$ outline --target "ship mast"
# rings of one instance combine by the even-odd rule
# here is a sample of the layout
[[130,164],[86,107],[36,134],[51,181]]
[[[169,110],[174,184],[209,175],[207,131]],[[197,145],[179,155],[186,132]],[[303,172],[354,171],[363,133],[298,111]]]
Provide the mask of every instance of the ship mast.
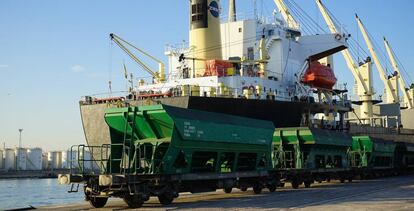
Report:
[[237,21],[236,10],[236,5],[235,1],[237,0],[229,0],[229,1],[228,22],[235,22]]

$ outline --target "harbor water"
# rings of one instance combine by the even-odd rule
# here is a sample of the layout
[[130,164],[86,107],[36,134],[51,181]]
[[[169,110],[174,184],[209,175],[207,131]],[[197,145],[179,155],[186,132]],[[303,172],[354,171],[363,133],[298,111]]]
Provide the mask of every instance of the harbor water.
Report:
[[59,185],[56,179],[0,179],[0,210],[19,208],[23,208],[31,206],[36,207],[51,205],[67,204],[74,203],[79,203],[83,201],[83,187],[79,185],[79,192],[75,193],[67,193],[71,186],[63,185]]

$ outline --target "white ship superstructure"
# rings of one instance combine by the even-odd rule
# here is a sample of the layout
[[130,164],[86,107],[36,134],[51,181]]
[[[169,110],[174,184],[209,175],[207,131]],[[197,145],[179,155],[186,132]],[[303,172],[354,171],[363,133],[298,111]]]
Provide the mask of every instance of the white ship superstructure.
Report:
[[[227,21],[219,23],[211,6],[204,15],[208,15],[206,27],[200,25],[196,15],[191,16],[190,44],[186,47],[168,47],[165,53],[168,57],[169,75],[164,83],[139,83],[135,90],[138,95],[171,93],[173,96],[190,94],[194,96],[247,98],[252,99],[272,99],[286,101],[290,101],[295,97],[307,96],[310,90],[301,83],[301,79],[310,62],[319,60],[347,47],[347,36],[339,34],[302,35],[299,28],[292,28],[284,21],[274,16],[272,21],[264,21],[254,17],[241,20],[236,20],[235,16]],[[206,74],[205,64],[212,60],[233,63],[233,68],[224,68],[212,75]],[[208,46],[208,41],[200,41],[193,37],[209,38],[214,35],[220,38],[213,39],[216,43],[220,40],[219,44],[204,48],[198,46]],[[208,55],[208,51],[215,51],[219,57],[212,57]],[[212,1],[208,0],[207,5],[216,5],[220,1]],[[204,2],[193,0],[192,5],[202,4]],[[202,55],[210,58],[194,57]],[[220,24],[219,28],[213,24]]]

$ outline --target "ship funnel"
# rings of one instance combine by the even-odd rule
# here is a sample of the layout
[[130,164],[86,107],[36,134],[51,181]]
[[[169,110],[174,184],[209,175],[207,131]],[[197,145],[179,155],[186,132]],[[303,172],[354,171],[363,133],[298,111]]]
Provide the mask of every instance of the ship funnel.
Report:
[[193,77],[203,76],[205,68],[205,60],[218,59],[222,59],[221,37],[220,26],[220,0],[190,0],[190,43],[189,43],[191,50],[190,54],[195,60],[190,66],[192,70],[190,75]]
[[229,0],[229,5],[228,18],[228,22],[235,22],[237,21],[236,12],[236,0]]

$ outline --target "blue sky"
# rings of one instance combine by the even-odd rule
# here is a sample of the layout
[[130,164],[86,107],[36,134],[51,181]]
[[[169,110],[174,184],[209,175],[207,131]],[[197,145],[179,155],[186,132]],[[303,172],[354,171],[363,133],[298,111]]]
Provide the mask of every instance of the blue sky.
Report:
[[[122,90],[126,86],[122,76],[122,61],[125,60],[129,70],[139,76],[146,75],[115,46],[111,46],[108,34],[113,32],[128,40],[159,58],[165,59],[163,52],[165,45],[178,43],[188,39],[188,1],[162,1],[92,0],[86,1],[82,0],[62,1],[49,0],[39,1],[17,0],[0,0],[0,143],[10,147],[16,146],[18,142],[18,128],[23,128],[23,145],[31,147],[39,146],[47,150],[63,149],[75,144],[85,142],[80,119],[78,104],[80,97],[85,95],[108,92],[107,80],[113,80],[113,90]],[[340,1],[324,0],[325,4],[354,36],[358,33],[353,13],[357,12],[378,44],[382,47],[382,36],[386,35],[405,67],[413,77],[412,51],[414,47],[412,23],[414,19],[414,1],[408,0],[387,1],[383,0],[352,0]],[[326,27],[313,0],[295,0],[306,12],[321,25]],[[335,68],[339,80],[351,84],[353,80],[341,57],[336,55]],[[258,13],[269,14],[275,7],[272,0],[258,0]],[[248,13],[253,11],[253,0],[238,0],[238,11]],[[381,84],[376,74],[377,92],[381,92]],[[227,1],[222,1],[225,10]]]

